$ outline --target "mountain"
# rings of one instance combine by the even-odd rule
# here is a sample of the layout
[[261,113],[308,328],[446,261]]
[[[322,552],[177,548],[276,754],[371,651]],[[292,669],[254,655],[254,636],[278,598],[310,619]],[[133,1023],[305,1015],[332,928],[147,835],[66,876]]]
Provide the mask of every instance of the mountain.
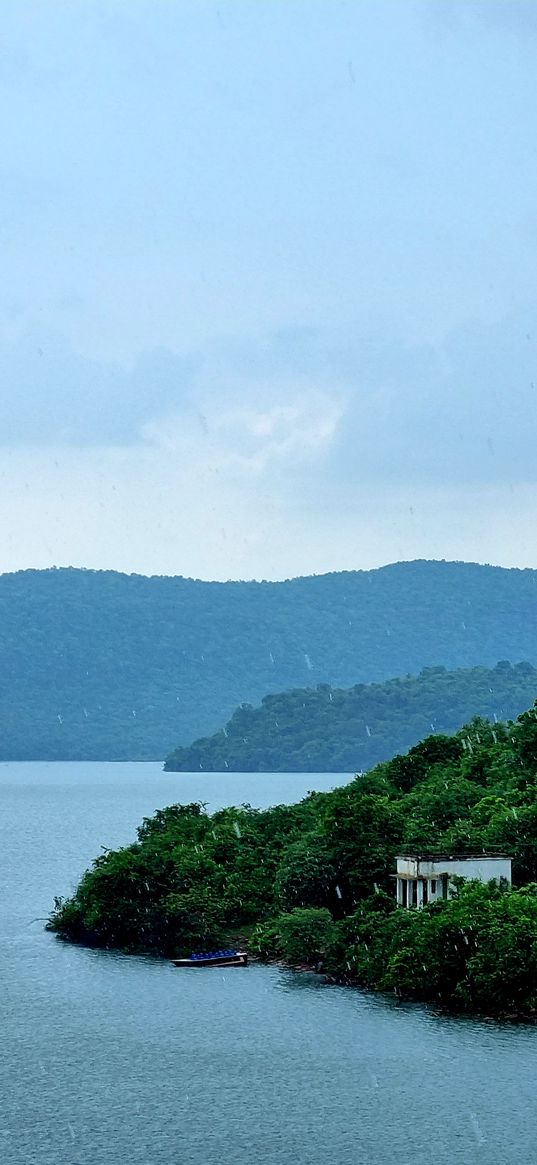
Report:
[[405,752],[424,736],[433,732],[452,733],[476,715],[491,720],[512,719],[537,698],[537,669],[528,663],[510,664],[503,660],[493,669],[479,668],[448,671],[441,667],[424,669],[417,677],[408,676],[370,685],[359,684],[347,689],[333,689],[328,685],[265,696],[259,708],[244,705],[235,712],[224,729],[210,737],[195,741],[192,746],[175,750],[167,759],[165,769],[173,771],[211,770],[215,771],[348,772],[364,771],[400,752]]
[[164,757],[172,748],[219,729],[241,702],[257,703],[268,693],[324,683],[337,687],[382,680],[440,664],[452,668],[494,665],[498,659],[527,660],[537,665],[537,572],[461,563],[418,561],[392,565],[377,570],[336,573],[277,582],[206,582],[177,577],[151,577],[73,569],[19,572],[0,576],[0,755],[2,759],[142,759]]

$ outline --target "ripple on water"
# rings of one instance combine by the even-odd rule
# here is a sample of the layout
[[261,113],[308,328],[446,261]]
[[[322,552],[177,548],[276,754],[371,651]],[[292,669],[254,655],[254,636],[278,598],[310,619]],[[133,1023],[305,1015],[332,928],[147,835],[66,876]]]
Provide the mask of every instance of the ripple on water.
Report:
[[[87,950],[59,942],[30,920],[46,913],[54,892],[67,892],[101,844],[128,842],[142,816],[178,797],[175,778],[160,778],[152,766],[124,766],[116,783],[108,765],[77,785],[77,768],[29,772],[26,783],[0,781],[5,837],[0,856],[0,902],[3,1047],[11,1053],[0,1058],[3,1119],[0,1125],[0,1160],[5,1165],[28,1161],[41,1165],[214,1165],[229,1157],[237,1165],[257,1159],[261,1165],[394,1165],[516,1165],[534,1160],[537,1128],[533,1091],[537,1056],[537,1030],[437,1016],[429,1010],[326,984],[315,976],[255,965],[247,969],[179,971],[160,960]],[[240,800],[270,799],[271,775],[243,778]],[[188,791],[206,800],[207,784],[196,776]],[[236,779],[227,799],[238,800]],[[305,792],[313,778],[303,777]]]

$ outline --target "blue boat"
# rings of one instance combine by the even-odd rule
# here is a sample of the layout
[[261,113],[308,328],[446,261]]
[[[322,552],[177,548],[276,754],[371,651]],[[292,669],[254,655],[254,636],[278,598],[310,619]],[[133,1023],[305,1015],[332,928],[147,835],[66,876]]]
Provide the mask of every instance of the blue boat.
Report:
[[189,957],[174,959],[172,961],[173,965],[180,968],[189,967],[218,966],[218,967],[247,966],[248,960],[247,952],[237,951],[233,949],[199,953],[192,953]]

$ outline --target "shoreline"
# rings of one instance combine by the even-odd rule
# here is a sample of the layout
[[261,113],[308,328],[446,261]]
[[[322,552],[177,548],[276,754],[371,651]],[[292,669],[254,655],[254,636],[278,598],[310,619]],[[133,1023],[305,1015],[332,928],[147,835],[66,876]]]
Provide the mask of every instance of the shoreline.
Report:
[[[314,974],[328,986],[337,986],[358,991],[363,994],[395,1002],[400,1005],[412,1005],[423,1008],[444,1017],[459,1018],[509,1026],[525,1025],[530,1026],[537,1026],[537,1009],[528,1013],[504,1012],[487,1012],[465,1008],[448,1008],[432,1000],[373,988],[345,975],[338,975],[323,969],[321,960],[315,964],[304,962],[290,963],[281,958],[263,958],[248,949],[247,943],[242,944],[247,951],[249,964],[277,968],[299,974]],[[145,949],[129,950],[76,939],[53,930],[46,924],[44,930],[54,935],[56,940],[63,943],[68,943],[91,950],[98,950],[118,953],[133,957],[150,957],[167,964],[175,957]]]

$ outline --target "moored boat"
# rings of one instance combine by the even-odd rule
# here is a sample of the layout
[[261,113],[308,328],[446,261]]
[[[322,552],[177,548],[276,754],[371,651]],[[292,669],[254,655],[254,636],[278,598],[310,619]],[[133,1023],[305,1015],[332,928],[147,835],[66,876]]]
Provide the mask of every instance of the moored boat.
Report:
[[218,966],[218,967],[247,966],[248,960],[248,956],[246,952],[233,950],[224,950],[224,951],[193,953],[189,957],[174,959],[172,961],[174,966],[182,968],[187,967]]

